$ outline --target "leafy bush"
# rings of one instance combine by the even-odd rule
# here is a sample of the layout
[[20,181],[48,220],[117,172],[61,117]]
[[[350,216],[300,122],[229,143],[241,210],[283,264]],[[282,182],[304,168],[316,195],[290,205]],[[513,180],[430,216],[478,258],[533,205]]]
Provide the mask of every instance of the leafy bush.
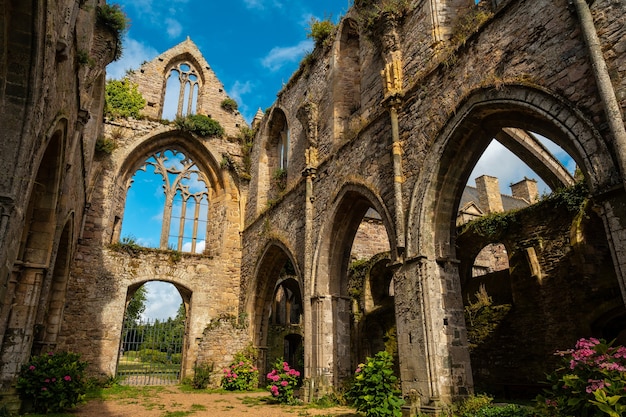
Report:
[[326,18],[323,20],[319,20],[314,17],[310,19],[307,38],[313,39],[316,47],[319,46],[325,46],[332,41],[332,34],[334,33],[336,26],[331,20],[330,18]]
[[34,411],[43,413],[58,412],[74,407],[83,400],[86,389],[84,379],[84,373],[87,363],[80,360],[80,355],[67,352],[49,353],[33,357],[30,361],[22,366],[18,376],[17,389],[21,399],[32,403]]
[[236,101],[234,99],[230,98],[225,98],[221,103],[221,108],[229,112],[233,112],[237,110],[238,109],[238,105]]
[[531,409],[527,407],[523,407],[515,404],[497,405],[492,404],[493,398],[483,394],[479,394],[468,398],[461,403],[456,409],[455,416],[462,417],[532,417],[533,413]]
[[111,138],[99,137],[96,142],[95,149],[97,153],[106,154],[110,155],[117,147],[117,146],[116,142],[112,139]]
[[114,60],[118,60],[121,56],[123,51],[122,40],[123,34],[129,29],[129,20],[119,4],[106,4],[97,7],[97,12],[96,14],[97,22],[112,32],[116,35],[116,50]]
[[191,384],[194,389],[206,389],[210,383],[211,375],[213,371],[214,365],[206,363],[205,364],[199,365],[194,366],[194,375]]
[[604,340],[592,338],[586,339],[582,338],[576,342],[575,348],[555,353],[563,358],[563,365],[547,377],[551,387],[545,391],[545,395],[537,397],[537,408],[546,415],[581,416],[591,417],[608,415],[614,417],[626,415],[626,346],[613,347]]
[[253,363],[253,359],[247,356],[243,353],[237,353],[228,368],[223,369],[224,373],[221,384],[224,389],[232,391],[249,391],[254,389],[258,386],[259,373],[257,368]]
[[131,82],[127,79],[121,80],[108,80],[105,87],[105,105],[104,112],[106,116],[114,118],[126,118],[131,117],[136,118],[140,118],[140,111],[146,106],[146,101],[137,89],[137,85]]
[[290,404],[294,404],[298,402],[294,395],[294,390],[299,382],[300,372],[290,367],[288,363],[279,358],[274,364],[271,372],[267,374],[267,378],[271,381],[267,387],[270,391],[273,397],[277,399],[279,403]]
[[203,137],[220,137],[224,134],[224,130],[219,122],[207,116],[199,114],[189,115],[183,118],[178,118],[174,121],[177,127],[182,130],[192,132]]
[[404,400],[399,397],[401,393],[398,387],[397,377],[393,373],[393,360],[391,355],[385,351],[380,351],[372,358],[367,358],[365,364],[361,364],[356,368],[353,384],[346,395],[352,402],[357,411],[364,412],[367,417],[400,417],[402,414],[401,410]]

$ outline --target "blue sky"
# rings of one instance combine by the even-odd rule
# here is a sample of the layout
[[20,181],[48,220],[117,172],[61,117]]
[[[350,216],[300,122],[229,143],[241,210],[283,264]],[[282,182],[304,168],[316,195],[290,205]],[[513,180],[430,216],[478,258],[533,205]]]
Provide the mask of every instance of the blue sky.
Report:
[[[130,28],[124,39],[124,52],[122,58],[107,67],[107,78],[121,79],[128,69],[137,69],[143,61],[148,61],[189,37],[194,41],[230,96],[238,102],[240,111],[249,123],[259,107],[264,110],[272,105],[283,85],[297,68],[304,54],[313,49],[313,42],[305,36],[311,18],[323,19],[328,17],[337,22],[351,4],[351,0],[168,0],[117,0],[131,21]],[[162,181],[149,170],[137,175],[128,195],[128,203],[122,230],[122,237],[133,236],[139,244],[152,247],[158,246],[163,209],[163,194]],[[475,178],[484,174],[499,177],[502,194],[510,194],[509,185],[526,177],[540,179],[516,157],[494,141],[486,150],[470,177],[468,184],[473,186]],[[145,316],[151,318],[174,317],[181,299],[171,284],[151,283],[148,287],[148,301]],[[573,172],[573,161],[559,148],[549,142],[544,143]],[[540,195],[549,191],[543,182],[539,181]]]
[[272,105],[276,98],[276,94],[289,79],[305,53],[313,49],[313,42],[305,36],[311,18],[323,19],[329,17],[336,22],[348,10],[349,0],[222,0],[123,0],[117,1],[130,19],[131,25],[124,41],[124,52],[122,58],[107,68],[108,77],[118,79],[124,76],[125,70],[138,68],[144,60],[148,61],[189,37],[195,42],[231,97],[239,103],[239,109],[249,123],[259,107],[264,110]]

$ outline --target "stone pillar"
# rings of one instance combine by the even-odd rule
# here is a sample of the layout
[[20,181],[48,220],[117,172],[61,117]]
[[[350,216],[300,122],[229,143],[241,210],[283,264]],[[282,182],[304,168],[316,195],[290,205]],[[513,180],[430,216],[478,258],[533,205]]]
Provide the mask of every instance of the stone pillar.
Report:
[[539,199],[537,184],[537,180],[525,178],[523,180],[511,185],[510,188],[511,188],[513,197],[520,198],[526,200],[530,204],[536,203]]
[[480,207],[486,214],[502,212],[504,211],[499,186],[498,178],[486,175],[483,175],[475,179],[476,184],[479,196]]
[[415,409],[431,414],[441,411],[442,403],[448,403],[472,393],[473,385],[463,312],[457,261],[450,259],[434,260],[423,257],[418,257],[406,261],[394,274],[395,302],[401,377],[403,396],[410,403],[406,405],[407,413]]

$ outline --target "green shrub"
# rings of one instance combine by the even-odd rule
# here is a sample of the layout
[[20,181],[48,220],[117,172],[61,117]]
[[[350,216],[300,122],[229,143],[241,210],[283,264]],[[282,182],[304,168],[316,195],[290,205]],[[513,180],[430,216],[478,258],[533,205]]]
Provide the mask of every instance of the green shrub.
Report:
[[233,360],[229,366],[223,370],[224,375],[223,375],[221,384],[224,389],[232,391],[249,391],[257,388],[259,376],[258,368],[253,363],[253,358],[248,357],[243,353],[240,352],[235,355]]
[[136,118],[140,118],[140,111],[146,106],[146,101],[137,89],[137,85],[126,79],[120,80],[108,80],[105,87],[105,105],[104,110],[105,116],[116,118],[120,117],[125,118],[131,117]]
[[310,19],[307,37],[314,40],[316,46],[325,46],[329,44],[332,40],[332,36],[335,30],[336,26],[329,17],[323,20],[319,20],[314,17]]
[[182,130],[191,132],[203,137],[220,137],[224,134],[224,130],[219,122],[207,116],[199,114],[189,115],[183,118],[177,118],[175,121],[175,125]]
[[279,402],[285,404],[296,404],[298,401],[294,395],[294,391],[299,382],[300,372],[290,367],[288,363],[279,358],[275,362],[271,371],[266,376],[270,381],[267,387],[270,391],[271,395]]
[[116,35],[116,48],[114,60],[121,58],[123,49],[122,41],[122,37],[129,27],[129,20],[119,4],[106,4],[97,7],[97,14],[96,12],[97,23],[102,25]]
[[84,373],[87,363],[80,360],[80,355],[66,352],[44,354],[32,357],[30,361],[22,366],[18,376],[17,389],[21,399],[32,404],[34,411],[43,413],[63,411],[74,407],[83,400],[86,391]]
[[398,385],[397,377],[393,373],[393,360],[391,355],[385,351],[380,351],[372,358],[367,358],[365,363],[358,366],[355,372],[354,381],[346,396],[352,401],[352,402],[357,411],[364,412],[367,417],[398,417],[402,416],[401,407],[404,403],[404,400],[400,398],[400,391]]
[[237,110],[238,109],[238,105],[236,101],[234,99],[230,98],[225,98],[221,103],[221,108],[229,112],[233,112]]
[[95,149],[97,153],[111,154],[117,147],[117,146],[116,142],[112,139],[111,138],[99,137],[96,142]]
[[194,389],[206,389],[210,383],[211,376],[215,365],[206,363],[204,364],[194,366],[194,375],[191,384]]
[[463,417],[531,417],[534,415],[532,409],[513,404],[496,405],[492,404],[493,398],[484,394],[480,394],[468,398],[455,408],[454,416]]

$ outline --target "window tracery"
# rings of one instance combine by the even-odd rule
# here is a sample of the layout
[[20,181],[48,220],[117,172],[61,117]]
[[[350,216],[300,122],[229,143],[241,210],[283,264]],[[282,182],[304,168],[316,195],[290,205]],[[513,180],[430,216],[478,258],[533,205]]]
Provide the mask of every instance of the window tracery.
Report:
[[166,89],[162,117],[167,118],[181,117],[196,113],[199,88],[199,79],[198,74],[194,67],[186,61],[182,61],[170,69],[166,85]]
[[[143,177],[139,180],[144,183],[154,179],[143,180],[146,175],[155,174],[161,177],[163,195],[155,197],[154,188],[134,194],[133,202],[129,196],[126,203],[126,211],[135,210],[136,205],[143,205],[148,204],[147,199],[156,198],[162,206],[162,222],[158,248],[163,249],[173,249],[184,252],[201,253],[205,248],[209,202],[209,182],[207,177],[191,159],[181,151],[173,149],[166,149],[154,153],[147,158],[143,166],[139,168],[132,181],[134,187],[138,187],[138,176]],[[132,227],[125,222],[123,234]],[[146,223],[145,215],[134,220]],[[139,243],[150,241],[142,237]],[[131,217],[126,213],[125,218]]]

